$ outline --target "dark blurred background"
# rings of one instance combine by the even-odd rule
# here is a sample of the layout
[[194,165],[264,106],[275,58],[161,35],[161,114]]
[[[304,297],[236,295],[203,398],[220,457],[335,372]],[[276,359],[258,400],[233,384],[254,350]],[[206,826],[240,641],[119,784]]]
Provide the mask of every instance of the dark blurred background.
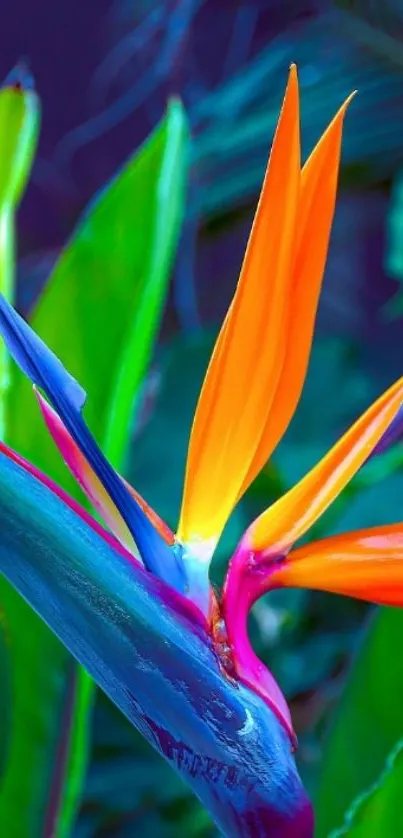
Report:
[[[34,74],[43,105],[42,133],[32,178],[18,216],[18,304],[27,313],[86,204],[155,126],[172,94],[182,96],[188,112],[193,139],[187,212],[164,321],[128,463],[128,475],[174,527],[178,508],[187,440],[197,392],[214,335],[234,289],[291,60],[297,62],[301,84],[303,145],[305,156],[345,96],[355,87],[359,90],[346,119],[340,191],[311,366],[300,409],[282,445],[231,521],[213,570],[219,579],[232,545],[252,516],[309,467],[372,399],[402,371],[403,255],[403,3],[398,0],[327,0],[68,0],[21,0],[3,11],[0,32],[0,75],[5,76],[18,59],[25,58]],[[367,615],[366,607],[336,598],[293,591],[274,595],[257,606],[250,629],[257,647],[276,673],[290,701],[300,738],[300,768],[307,786],[314,789],[328,713],[340,694],[349,653]],[[101,695],[95,711],[94,749],[77,838],[129,838],[135,834],[206,836],[214,834],[206,814],[179,781]],[[355,485],[325,517],[317,534],[401,518],[403,470],[396,462],[381,497],[370,476]]]

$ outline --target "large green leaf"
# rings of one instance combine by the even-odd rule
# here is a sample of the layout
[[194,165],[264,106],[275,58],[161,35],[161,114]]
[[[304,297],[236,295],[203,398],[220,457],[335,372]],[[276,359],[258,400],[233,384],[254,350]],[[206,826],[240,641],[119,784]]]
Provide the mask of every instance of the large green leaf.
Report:
[[[27,180],[36,146],[39,121],[39,100],[33,89],[32,81],[22,68],[16,68],[0,90],[0,292],[10,300],[14,294],[14,235],[15,213]],[[0,780],[5,770],[9,757],[12,704],[12,673],[13,645],[6,607],[5,599],[1,596],[0,601]],[[5,401],[9,383],[9,361],[3,344],[0,348],[0,437],[4,437],[5,429]]]
[[396,836],[403,833],[403,808],[401,804],[403,781],[403,740],[400,740],[387,759],[385,768],[376,783],[356,800],[347,814],[344,826],[332,834],[331,838],[381,838],[381,836]]
[[[187,124],[180,103],[172,102],[165,118],[151,138],[129,162],[89,208],[60,259],[32,318],[34,327],[89,392],[87,420],[100,441],[106,440],[106,449],[116,465],[121,465],[133,404],[149,358],[162,307],[181,220],[187,156]],[[0,599],[4,604],[13,640],[14,686],[14,712],[10,759],[0,799],[0,835],[7,828],[7,838],[38,838],[45,833],[61,838],[68,835],[75,815],[86,764],[89,710],[92,704],[93,687],[85,673],[77,669],[66,651],[38,618],[2,579],[0,583]],[[8,442],[76,495],[77,490],[46,433],[29,386],[16,372],[9,405]]]
[[403,737],[402,699],[403,695],[403,667],[401,653],[403,630],[403,614],[400,610],[385,609],[378,612],[370,624],[361,647],[352,665],[351,672],[326,743],[316,800],[317,838],[326,838],[331,830],[339,826],[346,811],[354,799],[376,781],[383,768],[386,759],[398,740]]

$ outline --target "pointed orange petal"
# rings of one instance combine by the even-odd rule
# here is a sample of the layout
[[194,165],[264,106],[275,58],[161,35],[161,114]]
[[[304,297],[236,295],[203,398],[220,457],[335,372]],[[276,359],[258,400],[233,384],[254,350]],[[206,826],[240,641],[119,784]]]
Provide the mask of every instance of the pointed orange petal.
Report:
[[403,606],[403,523],[352,532],[317,541],[291,552],[284,563],[276,568],[270,578],[270,587],[301,587],[327,591],[350,596],[383,605]]
[[303,168],[301,178],[301,189],[298,207],[298,226],[296,256],[293,272],[286,352],[276,392],[257,451],[248,471],[240,492],[240,496],[259,472],[284,434],[293,415],[300,397],[307,369],[311,347],[316,314],[322,282],[335,206],[340,157],[343,121],[347,107],[352,97],[351,95],[340,109],[319,141]]
[[368,409],[364,414],[315,467],[292,489],[258,518],[249,529],[245,537],[245,541],[253,551],[267,556],[284,553],[308,530],[338,495],[366,460],[396,415],[403,401],[403,378],[401,378]]
[[277,384],[285,345],[286,327],[286,310],[288,305],[296,230],[296,216],[300,176],[298,76],[292,67],[261,195],[235,296],[223,326],[210,362],[197,408],[190,440],[183,501],[177,537],[184,542],[209,541],[213,544],[217,541],[236,501],[239,491],[254,455]]

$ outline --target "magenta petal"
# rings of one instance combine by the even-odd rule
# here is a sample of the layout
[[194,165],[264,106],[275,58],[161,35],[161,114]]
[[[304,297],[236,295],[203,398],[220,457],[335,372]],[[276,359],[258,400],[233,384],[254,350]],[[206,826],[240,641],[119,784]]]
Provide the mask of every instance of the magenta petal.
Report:
[[44,420],[49,431],[67,466],[90,501],[92,505],[98,512],[111,531],[119,541],[130,553],[137,554],[136,545],[128,528],[108,493],[82,453],[79,447],[69,433],[58,415],[35,388],[34,389]]
[[248,585],[248,558],[245,552],[245,548],[241,544],[231,561],[227,574],[223,594],[223,609],[229,644],[232,652],[234,665],[238,679],[263,698],[266,703],[281,722],[289,734],[293,745],[296,746],[296,738],[293,728],[290,711],[285,698],[273,675],[266,666],[257,656],[252,647],[248,636],[247,627],[248,616],[252,605],[255,600],[256,585]]

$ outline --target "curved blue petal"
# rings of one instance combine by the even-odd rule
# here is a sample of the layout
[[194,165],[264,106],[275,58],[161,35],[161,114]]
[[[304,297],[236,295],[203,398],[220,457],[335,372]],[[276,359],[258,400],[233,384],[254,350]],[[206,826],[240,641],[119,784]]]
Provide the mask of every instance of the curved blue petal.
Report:
[[120,478],[102,453],[82,417],[81,411],[86,399],[86,393],[76,380],[68,373],[60,361],[5,299],[0,294],[0,331],[13,358],[29,379],[46,393],[72,437],[79,446],[88,461],[107,491],[128,527],[136,543],[146,568],[154,573],[180,591],[185,590],[185,572],[179,546],[170,547],[155,529],[146,515],[126,488]]
[[224,835],[234,838],[313,838],[312,812],[297,773],[288,735],[261,699],[241,685],[230,682],[222,673],[204,631],[174,606],[182,598],[140,566],[131,566],[45,488],[4,456],[0,455],[0,569],[146,738],[175,767],[207,807]]
[[52,389],[57,389],[60,395],[66,399],[74,410],[81,410],[86,400],[86,394],[84,390],[72,376],[67,372],[62,364],[41,339],[7,301],[4,296],[0,293],[0,331],[10,353],[23,372],[32,382],[46,391],[48,386]]

